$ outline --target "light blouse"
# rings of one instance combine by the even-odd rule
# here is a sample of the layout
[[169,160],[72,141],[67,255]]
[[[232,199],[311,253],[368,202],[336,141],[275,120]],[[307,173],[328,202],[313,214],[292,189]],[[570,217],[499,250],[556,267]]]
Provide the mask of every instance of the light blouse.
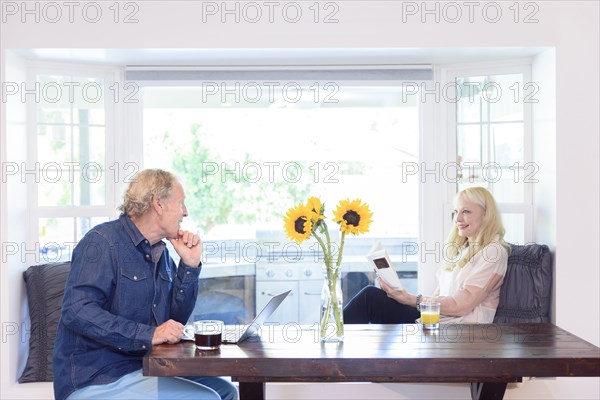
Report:
[[[507,268],[508,253],[504,247],[497,242],[492,242],[481,250],[467,263],[462,268],[458,267],[449,270],[444,266],[437,271],[438,287],[434,293],[435,299],[441,303],[441,323],[492,323],[499,303],[500,290]],[[460,260],[468,248],[464,247],[459,255]]]

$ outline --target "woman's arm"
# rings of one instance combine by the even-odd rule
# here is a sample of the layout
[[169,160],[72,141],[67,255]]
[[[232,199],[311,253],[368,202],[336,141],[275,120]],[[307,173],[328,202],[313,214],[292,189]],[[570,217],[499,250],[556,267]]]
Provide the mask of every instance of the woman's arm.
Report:
[[486,299],[491,292],[502,284],[504,276],[497,274],[492,274],[484,288],[472,285],[465,286],[452,296],[439,296],[431,298],[440,303],[440,313],[444,315],[453,316],[463,316],[469,313],[478,305]]
[[[460,286],[455,288],[454,292],[446,296],[440,296],[440,287],[439,283],[432,297],[425,297],[420,301],[434,300],[440,302],[441,314],[451,316],[463,316],[471,312],[474,308],[485,300],[493,290],[497,289],[503,282],[508,255],[504,249],[497,243],[492,243],[479,252],[470,262],[477,265],[468,265],[462,268],[472,268],[472,271],[457,282]],[[416,296],[405,291],[396,289],[379,276],[380,288],[385,291],[387,296],[402,304],[416,307]]]
[[395,300],[400,303],[412,306],[416,308],[416,295],[411,294],[404,290],[400,290],[395,288],[388,283],[384,278],[378,277],[380,286],[382,290],[386,292],[387,296]]

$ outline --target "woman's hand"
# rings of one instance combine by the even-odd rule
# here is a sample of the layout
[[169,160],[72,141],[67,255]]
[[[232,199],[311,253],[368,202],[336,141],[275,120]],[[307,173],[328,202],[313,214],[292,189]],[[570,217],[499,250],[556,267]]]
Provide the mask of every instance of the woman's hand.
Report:
[[387,296],[395,300],[400,303],[412,306],[416,306],[416,296],[412,295],[404,290],[400,290],[393,287],[384,279],[382,277],[378,277],[380,286],[382,290],[386,292]]

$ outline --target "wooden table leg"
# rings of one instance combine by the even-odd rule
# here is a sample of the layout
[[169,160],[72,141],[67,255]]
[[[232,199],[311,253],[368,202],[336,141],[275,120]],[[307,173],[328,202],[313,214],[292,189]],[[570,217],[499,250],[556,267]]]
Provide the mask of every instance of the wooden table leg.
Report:
[[506,390],[507,384],[506,382],[477,382],[475,383],[471,383],[471,396],[472,400],[502,400],[504,396]]
[[240,400],[265,400],[265,382],[239,382],[239,390]]

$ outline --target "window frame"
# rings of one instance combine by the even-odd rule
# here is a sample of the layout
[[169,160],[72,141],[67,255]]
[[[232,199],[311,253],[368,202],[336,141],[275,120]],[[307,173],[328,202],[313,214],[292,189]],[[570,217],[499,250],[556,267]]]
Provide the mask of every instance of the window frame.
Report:
[[[33,88],[36,83],[38,75],[49,75],[87,77],[103,79],[104,83],[105,135],[105,167],[104,174],[105,184],[104,205],[39,206],[38,201],[38,184],[35,179],[27,179],[27,200],[29,212],[28,219],[27,239],[29,243],[38,243],[41,252],[46,246],[50,247],[55,245],[64,246],[66,251],[61,251],[56,258],[45,254],[41,256],[45,262],[69,259],[75,243],[58,243],[54,242],[42,243],[39,234],[39,219],[44,218],[64,218],[105,217],[110,220],[115,218],[116,200],[114,183],[109,171],[119,165],[115,154],[116,118],[116,106],[119,100],[109,88],[114,84],[118,84],[121,73],[118,68],[86,65],[71,63],[37,62],[37,61],[27,63],[27,88]],[[27,115],[27,164],[30,169],[38,165],[38,143],[37,139],[38,125],[38,103],[28,95],[26,99]],[[73,225],[73,234],[77,234]]]
[[[458,77],[475,76],[483,76],[513,74],[522,74],[524,85],[532,80],[532,59],[521,59],[490,63],[479,63],[448,66],[444,68],[444,80],[441,84],[453,84]],[[520,244],[534,243],[535,234],[533,225],[534,213],[534,191],[531,183],[523,183],[524,196],[522,202],[498,202],[499,211],[504,214],[511,213],[522,214],[524,218],[524,243],[515,243]],[[447,102],[446,107],[447,134],[448,142],[446,158],[447,162],[455,162],[457,151],[457,127],[456,114],[457,102]],[[524,140],[523,165],[534,162],[533,153],[533,103],[523,101]],[[445,232],[449,231],[452,225],[452,201],[456,191],[456,183],[448,183],[446,190],[446,203],[444,207],[444,217]]]

